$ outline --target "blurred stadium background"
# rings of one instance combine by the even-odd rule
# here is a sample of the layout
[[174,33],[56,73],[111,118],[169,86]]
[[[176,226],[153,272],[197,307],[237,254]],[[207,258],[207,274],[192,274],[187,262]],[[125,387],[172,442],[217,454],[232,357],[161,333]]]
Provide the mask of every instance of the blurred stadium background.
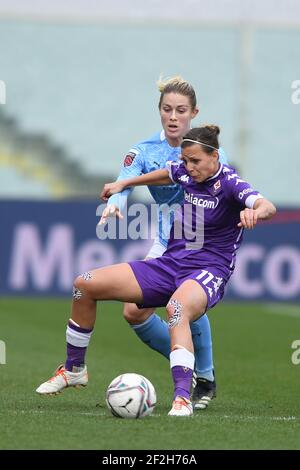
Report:
[[[99,241],[96,236],[98,195],[103,184],[117,177],[124,156],[134,143],[160,129],[157,105],[159,96],[156,86],[157,77],[180,74],[195,86],[201,114],[194,124],[215,123],[221,127],[221,144],[240,173],[281,209],[275,219],[246,234],[246,241],[239,252],[237,269],[226,296],[227,321],[211,314],[215,341],[215,358],[221,386],[220,401],[206,416],[205,424],[216,430],[186,445],[175,442],[166,428],[166,448],[214,448],[300,448],[300,441],[293,437],[299,426],[299,393],[295,399],[300,370],[291,361],[293,341],[299,339],[300,297],[300,99],[299,95],[300,3],[296,1],[264,0],[214,0],[210,2],[199,0],[118,0],[34,1],[0,0],[0,210],[2,225],[0,236],[0,292],[1,296],[0,337],[6,344],[6,366],[1,369],[11,401],[1,392],[10,425],[0,437],[1,448],[81,448],[76,433],[66,443],[44,434],[39,427],[44,412],[54,427],[65,406],[77,415],[70,402],[62,402],[56,415],[49,403],[38,413],[32,391],[57,358],[54,339],[64,327],[67,302],[56,297],[69,296],[74,276],[91,268],[143,256],[150,241]],[[125,340],[118,340],[110,363],[105,366],[106,375],[100,379],[102,388],[123,370],[138,369],[169,393],[169,376],[163,360],[142,347],[121,320],[121,305],[112,304],[111,309],[119,312],[111,325],[106,317],[107,328],[119,328]],[[105,441],[91,440],[82,447],[115,448],[159,448],[159,443],[122,441],[122,433],[113,444],[107,437],[116,428],[105,414],[108,428]],[[91,353],[91,367],[97,375],[97,358],[104,356],[104,337]],[[97,390],[92,385],[86,402],[81,398],[81,420],[88,420],[88,400],[93,401]],[[257,417],[262,407],[267,415],[264,426],[274,432],[253,438],[261,424]],[[227,417],[232,411],[241,433],[232,425],[232,440],[225,436],[224,425],[229,426]],[[122,341],[132,344],[128,362],[119,358]],[[27,427],[34,433],[25,435],[15,410],[24,411]],[[134,191],[135,200],[150,202],[147,191]],[[293,410],[286,408],[278,397],[286,392],[286,403],[293,401]],[[51,352],[49,361],[46,352],[41,353],[44,338]],[[275,392],[263,395],[263,381]],[[272,403],[280,403],[281,408],[265,411]],[[20,369],[27,371],[15,384],[13,377],[20,375]],[[28,360],[34,365],[32,375],[26,368]],[[162,377],[158,372],[161,363],[165,367]],[[243,399],[250,404],[244,413]],[[144,358],[145,368],[135,358]],[[45,339],[45,323],[50,333]],[[22,389],[24,381],[28,387],[26,393]],[[40,355],[44,360],[37,370]],[[233,381],[233,390],[225,388]],[[244,321],[247,315],[256,319]],[[240,377],[232,366],[234,361]]]

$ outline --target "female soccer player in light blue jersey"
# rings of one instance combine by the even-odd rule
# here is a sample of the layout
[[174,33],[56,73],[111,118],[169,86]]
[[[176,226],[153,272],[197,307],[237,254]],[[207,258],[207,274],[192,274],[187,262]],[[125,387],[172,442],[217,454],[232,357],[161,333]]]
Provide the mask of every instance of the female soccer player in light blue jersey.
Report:
[[[195,91],[189,83],[178,76],[164,82],[160,80],[158,84],[160,92],[159,109],[163,130],[133,146],[125,157],[123,165],[118,180],[149,173],[154,170],[165,168],[167,161],[177,161],[181,152],[180,144],[183,136],[191,127],[191,121],[198,113]],[[206,408],[210,401],[216,394],[216,383],[214,377],[211,330],[208,317],[205,315],[191,325],[192,330],[195,354],[195,369],[197,377],[193,395],[194,408],[199,409]],[[167,324],[155,313],[154,309],[137,309],[136,304],[125,304],[124,311],[124,316],[139,338],[147,345],[169,358],[170,350],[170,339]],[[161,256],[167,247],[172,219],[167,216],[165,212],[158,211],[158,220],[156,238],[145,259],[152,259]],[[149,186],[148,189],[157,205],[167,204],[170,206],[183,203],[183,193],[180,185],[174,184],[165,186]],[[128,197],[132,189],[126,189],[122,193],[113,195],[108,201],[107,206],[102,215],[100,223],[105,223],[109,216],[119,216],[123,211]],[[223,150],[219,148],[219,158],[222,163],[227,163],[227,159]]]
[[[184,192],[184,202],[175,213],[167,248],[162,256],[149,260],[139,260],[96,269],[77,277],[74,283],[74,297],[71,316],[67,329],[67,359],[65,365],[59,367],[54,376],[35,390],[41,395],[59,393],[67,387],[86,385],[88,381],[85,355],[96,319],[97,300],[118,300],[124,302],[134,302],[146,308],[166,306],[171,343],[170,354],[170,364],[174,388],[172,407],[168,414],[174,417],[188,417],[193,415],[193,408],[190,399],[190,392],[195,359],[191,325],[222,299],[226,285],[234,270],[236,253],[242,242],[244,228],[253,229],[258,220],[270,219],[276,212],[275,206],[236,174],[233,168],[220,163],[218,138],[219,130],[218,126],[205,126],[190,130],[182,140],[181,162],[169,161],[166,168],[106,185],[101,193],[104,200],[126,188],[139,185],[161,185],[180,184]],[[192,226],[193,240],[189,231]]]

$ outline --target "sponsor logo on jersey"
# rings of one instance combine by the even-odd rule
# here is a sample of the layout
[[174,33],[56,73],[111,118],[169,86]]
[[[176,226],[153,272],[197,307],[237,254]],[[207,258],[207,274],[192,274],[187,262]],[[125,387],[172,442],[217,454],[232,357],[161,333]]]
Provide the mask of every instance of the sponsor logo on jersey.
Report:
[[187,183],[189,182],[189,176],[187,175],[183,175],[178,179],[181,181]]
[[130,152],[125,156],[124,161],[124,167],[126,167],[130,166],[133,162],[136,156],[136,153],[132,152]]
[[242,199],[244,195],[245,195],[254,191],[253,188],[249,187],[250,188],[247,188],[240,192],[238,196],[240,200],[241,199]]
[[192,193],[190,193],[184,192],[184,200],[194,205],[208,209],[215,209],[218,205],[219,201],[219,197],[214,197],[212,198],[208,195],[203,194],[205,195],[198,194],[197,196]]

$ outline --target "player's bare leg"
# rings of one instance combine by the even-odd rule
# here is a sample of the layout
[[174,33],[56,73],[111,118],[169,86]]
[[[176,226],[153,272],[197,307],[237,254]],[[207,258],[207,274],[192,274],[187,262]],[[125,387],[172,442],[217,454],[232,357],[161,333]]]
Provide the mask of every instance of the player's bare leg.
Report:
[[115,265],[97,269],[79,276],[75,280],[73,293],[72,312],[71,317],[73,321],[80,324],[84,328],[93,328],[96,318],[96,302],[99,300],[111,300],[128,301],[141,303],[143,298],[141,289],[136,279],[130,266],[126,263]]
[[[216,397],[216,383],[214,377],[212,350],[212,342],[210,324],[207,315],[203,315],[191,324],[190,323],[194,347],[195,361],[195,366],[193,380],[193,389],[192,398],[194,409],[206,409],[212,399]],[[170,337],[167,322],[156,314],[155,310],[151,308],[141,309],[137,308],[136,304],[125,303],[123,312],[124,318],[141,341],[148,346],[161,354],[168,360],[170,356]]]
[[[124,317],[140,340],[141,340],[151,348],[161,354],[169,360],[170,348],[170,339],[167,324],[160,316],[156,314],[154,308],[139,309],[136,304],[130,303],[126,303],[124,306],[123,313]],[[160,244],[160,242],[156,240],[145,260],[150,260],[162,255],[166,248]]]
[[125,303],[124,305],[123,314],[126,321],[131,325],[139,325],[144,322],[154,313],[155,309],[151,308],[139,309],[135,303]]
[[167,306],[168,319],[171,341],[170,365],[174,384],[174,399],[172,407],[169,413],[170,416],[191,416],[193,412],[192,404],[190,400],[190,394],[192,382],[194,366],[194,353],[190,323],[204,313],[206,308],[207,302],[206,294],[202,287],[194,280],[187,280],[174,292]]
[[96,317],[96,304],[97,300],[115,300],[135,302],[142,302],[142,292],[133,272],[128,264],[124,263],[117,265],[111,266],[87,272],[76,278],[74,285],[71,317],[68,324],[66,333],[67,343],[67,358],[65,363],[57,368],[53,377],[39,386],[36,391],[42,395],[51,395],[59,393],[67,387],[86,386],[88,381],[87,370],[85,363],[85,355],[92,333]]

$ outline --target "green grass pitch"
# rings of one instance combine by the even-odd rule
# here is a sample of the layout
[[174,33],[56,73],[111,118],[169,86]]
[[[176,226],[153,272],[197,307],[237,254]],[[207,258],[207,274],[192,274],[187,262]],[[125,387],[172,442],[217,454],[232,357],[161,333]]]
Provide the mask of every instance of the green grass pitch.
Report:
[[[141,343],[122,318],[121,304],[105,302],[99,305],[97,323],[87,356],[90,381],[88,387],[80,390],[70,389],[55,397],[39,397],[34,390],[43,381],[49,378],[51,373],[65,357],[65,327],[70,305],[68,300],[1,299],[0,304],[0,339],[6,344],[6,365],[0,365],[0,449],[159,449],[300,449],[300,365],[292,365],[292,342],[300,337],[300,306],[292,305],[235,304],[223,303],[210,312],[214,343],[214,354],[217,384],[217,397],[206,411],[197,411],[192,418],[174,418],[166,416],[171,404],[172,386],[168,361]],[[158,403],[152,416],[138,420],[125,420],[114,418],[106,407],[104,398],[106,387],[114,377],[124,372],[139,372],[151,380],[157,391]]]

